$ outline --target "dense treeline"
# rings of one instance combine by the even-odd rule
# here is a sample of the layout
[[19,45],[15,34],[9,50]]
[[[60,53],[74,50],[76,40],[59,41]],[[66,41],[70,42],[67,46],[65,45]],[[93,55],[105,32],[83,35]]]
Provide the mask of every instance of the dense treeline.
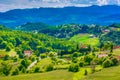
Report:
[[68,39],[77,34],[83,33],[82,34],[84,33],[95,34],[93,35],[98,36],[102,34],[102,29],[104,29],[104,28],[98,25],[87,25],[73,24],[63,24],[65,25],[61,25],[50,28],[46,28],[39,31],[41,33],[47,34],[55,37],[62,38],[67,38]]
[[24,50],[32,50],[36,53],[38,53],[38,55],[41,53],[52,51],[57,51],[55,52],[62,51],[69,51],[67,50],[71,51],[74,50],[76,44],[74,44],[71,42],[64,39],[60,39],[52,37],[42,34],[38,34],[25,32],[19,31],[14,31],[10,30],[6,31],[7,30],[3,30],[1,31],[0,29],[0,49],[6,49],[6,51],[10,51],[10,49],[15,49],[16,51],[20,51],[20,53],[23,53]]
[[36,31],[40,33],[49,34],[47,35],[53,36],[59,38],[67,38],[68,39],[77,34],[83,33],[87,33],[94,34],[97,36],[99,36],[102,32],[102,30],[106,27],[102,27],[98,25],[83,25],[71,23],[72,24],[66,24],[55,26],[52,27],[46,24],[42,23],[28,23],[19,27],[17,27],[17,29],[25,31]]

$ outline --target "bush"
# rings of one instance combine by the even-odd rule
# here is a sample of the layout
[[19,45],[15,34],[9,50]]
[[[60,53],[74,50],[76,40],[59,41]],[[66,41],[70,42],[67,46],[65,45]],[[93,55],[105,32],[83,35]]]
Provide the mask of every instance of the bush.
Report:
[[9,58],[9,55],[5,55],[4,58],[4,60],[9,60],[10,56]]
[[12,65],[11,65],[7,63],[1,63],[2,65],[2,70],[1,70],[3,74],[5,74],[7,77],[9,75],[12,68]]
[[79,57],[79,53],[78,52],[74,52],[72,55],[72,57]]
[[46,71],[52,71],[54,68],[53,64],[50,64],[46,66]]
[[80,67],[83,67],[85,62],[84,61],[80,61],[79,64]]
[[111,59],[112,63],[112,66],[115,66],[119,64],[119,62],[117,58],[113,58]]
[[88,74],[87,70],[85,70],[84,75],[87,75]]
[[69,71],[74,72],[78,72],[79,70],[79,65],[77,64],[71,64],[69,67]]
[[8,46],[6,48],[7,53],[8,52],[12,49]]
[[18,75],[19,73],[19,71],[17,67],[12,73],[12,75]]
[[107,59],[103,62],[102,66],[105,68],[110,67],[112,65],[112,61],[108,59]]
[[39,72],[40,68],[38,67],[36,67],[34,71],[34,73],[35,73]]
[[44,54],[40,54],[40,56],[42,59],[47,57],[45,53]]
[[24,66],[21,70],[22,73],[26,73],[26,70]]

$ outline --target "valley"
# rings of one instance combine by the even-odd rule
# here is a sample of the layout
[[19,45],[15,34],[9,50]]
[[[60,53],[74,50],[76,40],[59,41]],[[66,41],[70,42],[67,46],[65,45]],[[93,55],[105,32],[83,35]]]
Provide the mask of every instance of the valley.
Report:
[[[34,80],[41,80],[39,79],[46,80],[87,80],[91,79],[100,80],[103,78],[106,80],[107,79],[112,79],[112,74],[116,74],[116,68],[118,71],[120,60],[119,55],[120,57],[119,36],[119,24],[113,24],[106,26],[95,25],[91,24],[92,25],[72,24],[74,23],[54,26],[51,26],[41,22],[39,23],[27,23],[18,27],[18,26],[14,29],[13,30],[9,28],[2,25],[0,27],[0,80]],[[109,73],[109,69],[113,69],[113,71],[111,75],[107,73]],[[113,78],[114,80],[118,80],[118,78]],[[44,29],[40,27],[45,26]],[[103,74],[108,74],[105,76],[101,74]]]

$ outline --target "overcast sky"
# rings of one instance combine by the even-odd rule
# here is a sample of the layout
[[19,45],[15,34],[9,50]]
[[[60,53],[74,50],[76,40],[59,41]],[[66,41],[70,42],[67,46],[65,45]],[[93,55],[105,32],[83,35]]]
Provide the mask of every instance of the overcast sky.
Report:
[[16,9],[33,8],[46,7],[58,7],[73,6],[78,6],[83,7],[84,6],[99,5],[100,6],[105,5],[109,5],[113,4],[120,5],[120,0],[0,0],[0,12],[9,11],[7,10]]

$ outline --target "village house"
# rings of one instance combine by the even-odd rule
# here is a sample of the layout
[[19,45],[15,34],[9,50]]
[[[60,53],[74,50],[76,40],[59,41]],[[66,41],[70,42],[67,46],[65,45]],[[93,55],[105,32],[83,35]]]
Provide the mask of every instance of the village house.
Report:
[[109,55],[107,54],[98,54],[98,58],[107,57]]
[[120,46],[114,46],[113,49],[120,49]]
[[25,56],[30,57],[30,56],[32,53],[32,51],[30,50],[25,50],[24,52]]

